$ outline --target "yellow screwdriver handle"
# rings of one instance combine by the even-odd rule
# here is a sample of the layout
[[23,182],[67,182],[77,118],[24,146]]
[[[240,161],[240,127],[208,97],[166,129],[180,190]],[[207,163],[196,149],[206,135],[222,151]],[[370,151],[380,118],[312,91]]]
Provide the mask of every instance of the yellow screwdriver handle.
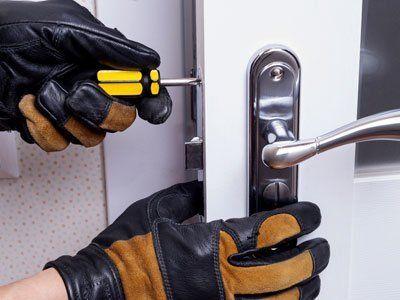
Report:
[[159,95],[160,89],[160,74],[158,70],[154,69],[149,71],[133,70],[129,71],[117,70],[102,70],[97,73],[97,79],[101,88],[108,94],[112,96],[121,97],[155,96]]

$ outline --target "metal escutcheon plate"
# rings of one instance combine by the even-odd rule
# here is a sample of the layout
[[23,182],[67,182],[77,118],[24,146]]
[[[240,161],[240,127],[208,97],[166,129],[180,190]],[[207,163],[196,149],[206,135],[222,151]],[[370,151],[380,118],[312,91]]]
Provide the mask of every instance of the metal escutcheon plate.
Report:
[[250,62],[248,74],[248,107],[249,113],[248,124],[249,128],[248,143],[249,147],[248,194],[248,209],[250,214],[286,205],[297,201],[297,167],[292,167],[281,170],[274,170],[265,165],[262,160],[262,151],[265,145],[278,141],[298,140],[299,110],[300,76],[300,64],[295,55],[288,48],[281,46],[272,46],[262,50],[255,55]]

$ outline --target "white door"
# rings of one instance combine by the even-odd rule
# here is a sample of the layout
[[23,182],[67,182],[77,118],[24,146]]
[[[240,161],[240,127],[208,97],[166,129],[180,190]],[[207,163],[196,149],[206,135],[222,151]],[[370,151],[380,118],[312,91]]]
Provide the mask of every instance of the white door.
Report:
[[[104,143],[104,151],[106,186],[108,222],[112,223],[132,202],[148,196],[156,191],[180,182],[188,181],[192,176],[191,172],[185,171],[185,147],[187,125],[186,118],[186,108],[188,104],[184,95],[184,89],[179,87],[169,89],[173,101],[173,111],[171,116],[165,124],[154,126],[138,118],[131,128],[120,134],[108,135]],[[157,50],[162,58],[160,69],[162,76],[172,78],[184,77],[183,16],[183,7],[182,0],[142,0],[138,1],[126,0],[96,0],[96,7],[97,17],[109,27],[116,27],[129,38],[142,43]]]
[[[279,44],[290,48],[297,56],[301,65],[299,130],[301,139],[317,137],[357,119],[357,114],[361,116],[400,107],[400,86],[393,77],[400,66],[398,60],[394,55],[400,35],[399,16],[395,14],[400,10],[400,1],[363,0],[289,0],[283,1],[263,0],[241,1],[207,0],[197,1],[198,33],[203,35],[202,43],[198,43],[199,53],[203,53],[204,97],[204,135],[205,143],[204,178],[206,185],[207,220],[244,216],[247,214],[248,192],[248,95],[247,86],[248,66],[253,55],[266,46]],[[400,299],[400,287],[396,270],[400,268],[399,233],[400,192],[399,167],[394,164],[400,146],[379,142],[375,145],[367,143],[357,149],[357,157],[354,144],[333,149],[299,164],[298,185],[298,200],[316,202],[322,210],[323,222],[320,229],[313,235],[327,238],[331,246],[331,263],[322,276],[321,299]],[[391,49],[389,56],[383,57],[384,49]]]

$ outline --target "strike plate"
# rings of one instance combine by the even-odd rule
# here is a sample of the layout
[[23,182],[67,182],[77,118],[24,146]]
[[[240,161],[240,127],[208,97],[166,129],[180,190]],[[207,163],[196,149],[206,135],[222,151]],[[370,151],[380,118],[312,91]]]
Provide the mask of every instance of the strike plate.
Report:
[[264,146],[277,141],[298,140],[300,80],[300,64],[295,55],[284,46],[273,46],[264,49],[256,54],[250,62],[248,74],[248,104],[249,116],[248,120],[249,130],[248,140],[249,166],[248,174],[249,186],[248,208],[250,214],[286,205],[297,201],[297,177],[298,171],[297,167],[292,167],[281,170],[274,170],[265,165],[262,160],[262,151]]

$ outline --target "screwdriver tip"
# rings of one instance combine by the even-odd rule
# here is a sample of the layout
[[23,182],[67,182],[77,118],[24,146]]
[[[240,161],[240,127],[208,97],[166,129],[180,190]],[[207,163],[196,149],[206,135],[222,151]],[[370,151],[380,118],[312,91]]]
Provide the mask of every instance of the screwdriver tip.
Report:
[[186,78],[168,79],[162,79],[160,80],[160,84],[164,86],[194,86],[198,85],[202,83],[202,80],[199,78],[194,77],[190,78]]

